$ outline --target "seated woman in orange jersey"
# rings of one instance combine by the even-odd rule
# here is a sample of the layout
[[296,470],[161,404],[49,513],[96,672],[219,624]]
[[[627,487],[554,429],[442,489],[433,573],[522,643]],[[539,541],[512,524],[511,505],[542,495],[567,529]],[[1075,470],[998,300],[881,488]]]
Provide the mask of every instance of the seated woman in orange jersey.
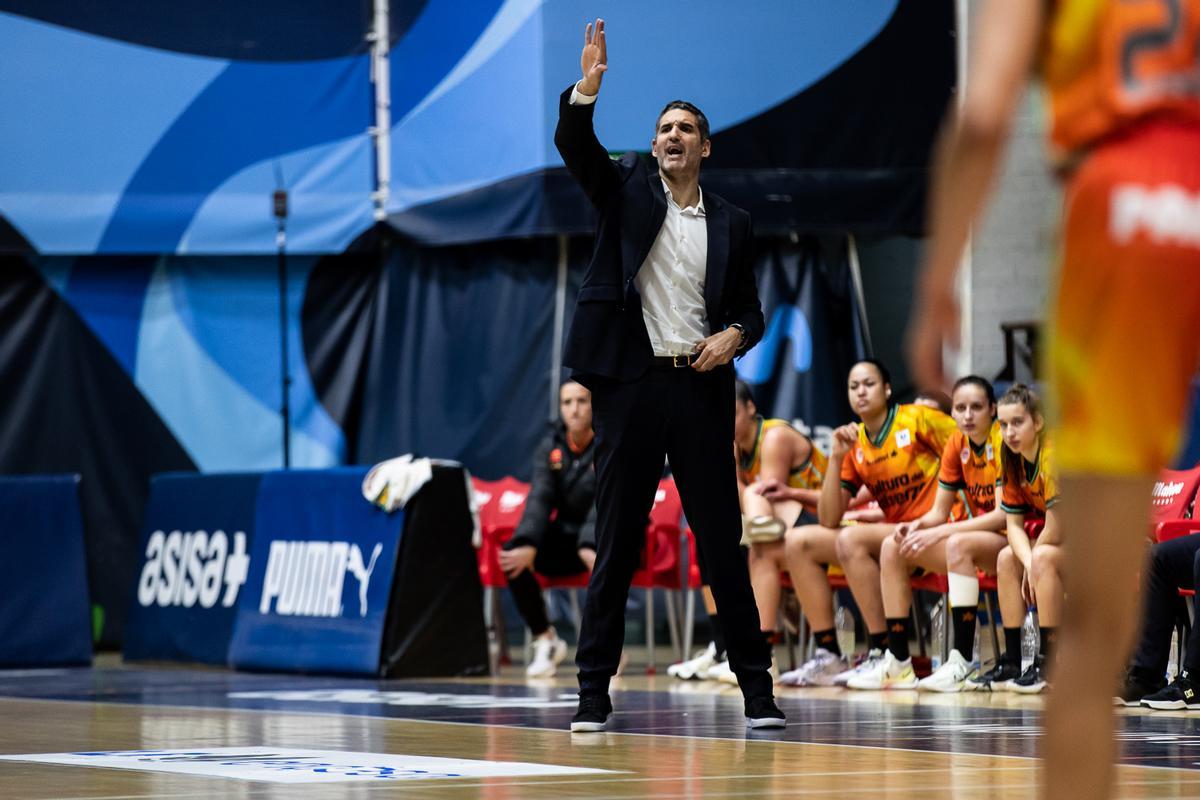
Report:
[[[974,375],[958,379],[951,394],[951,412],[959,430],[952,435],[943,452],[933,508],[915,520],[898,524],[894,535],[883,542],[880,560],[883,602],[887,619],[908,619],[912,598],[910,576],[914,566],[936,573],[947,573],[954,648],[939,669],[916,685],[922,691],[959,692],[971,670],[979,591],[977,568],[994,575],[998,553],[1005,545],[1005,513],[996,505],[995,496],[1002,445],[993,386],[986,380]],[[872,683],[864,677],[852,685],[856,688],[886,688],[886,675],[906,670],[894,666],[909,661],[908,638],[889,640],[888,656],[893,664]],[[947,523],[957,500],[965,495],[966,518]]]
[[[855,363],[848,376],[848,401],[861,422],[842,426],[833,432],[830,463],[840,468],[827,470],[822,486],[818,512],[820,523],[791,529],[785,537],[785,552],[790,575],[800,604],[814,632],[817,649],[813,659],[780,678],[785,685],[823,685],[846,682],[875,668],[882,659],[888,635],[880,589],[879,555],[883,541],[895,532],[895,524],[920,518],[933,504],[942,452],[956,428],[952,419],[936,410],[919,405],[899,405],[891,400],[890,374],[881,363],[870,359]],[[827,564],[838,564],[843,568],[870,635],[867,659],[851,671],[837,643],[833,620],[832,594],[826,575]],[[883,513],[886,523],[840,526],[852,497],[865,485]]]
[[[1017,383],[1000,398],[997,408],[1004,445],[1001,458],[1001,508],[1005,512],[1008,545],[1001,550],[997,561],[998,591],[1006,644],[1005,652],[989,672],[968,679],[966,689],[1039,693],[1046,687],[1045,670],[1065,602],[1061,573],[1063,533],[1054,508],[1059,498],[1052,446],[1045,433],[1040,398],[1028,387]],[[1038,656],[1023,673],[1020,661],[1020,629],[1028,603],[1037,605],[1040,632]],[[1037,541],[1031,542],[1023,523],[1039,517],[1046,523]]]

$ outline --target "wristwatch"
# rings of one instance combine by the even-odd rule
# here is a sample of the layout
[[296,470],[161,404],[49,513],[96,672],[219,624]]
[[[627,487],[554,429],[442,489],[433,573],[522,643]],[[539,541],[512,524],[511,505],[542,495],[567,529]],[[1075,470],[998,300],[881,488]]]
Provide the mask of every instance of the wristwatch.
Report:
[[737,345],[737,349],[741,349],[745,344],[747,340],[747,335],[743,326],[738,323],[732,323],[729,327],[738,331],[740,337]]

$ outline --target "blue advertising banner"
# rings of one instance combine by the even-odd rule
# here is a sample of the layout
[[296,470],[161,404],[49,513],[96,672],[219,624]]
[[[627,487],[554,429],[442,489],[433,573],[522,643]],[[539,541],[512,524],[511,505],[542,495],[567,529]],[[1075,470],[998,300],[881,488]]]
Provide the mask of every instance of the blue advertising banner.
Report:
[[92,653],[83,537],[78,498],[78,475],[0,478],[0,544],[6,556],[0,560],[0,585],[5,588],[0,605],[0,665],[17,666],[90,664]]
[[144,521],[138,582],[125,632],[124,656],[127,660],[150,659],[225,664],[240,590],[248,576],[254,529],[255,506],[261,474],[172,474],[154,476]]
[[232,667],[313,672],[378,674],[388,601],[404,519],[403,512],[386,513],[363,500],[360,487],[366,468],[347,468],[327,470],[275,472],[264,474],[259,492],[250,573],[239,602],[229,654]]
[[828,453],[832,429],[852,419],[844,390],[846,375],[854,362],[865,354],[857,324],[858,314],[852,290],[846,237],[803,237],[796,242],[761,242],[756,262],[757,285],[767,327],[761,342],[735,362],[738,376],[751,387],[759,414],[789,420]]

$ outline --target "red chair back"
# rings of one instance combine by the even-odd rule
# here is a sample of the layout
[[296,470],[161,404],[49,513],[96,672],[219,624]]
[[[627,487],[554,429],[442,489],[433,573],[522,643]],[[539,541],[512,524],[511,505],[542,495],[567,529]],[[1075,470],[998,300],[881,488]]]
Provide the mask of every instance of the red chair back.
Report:
[[650,513],[650,520],[647,528],[641,568],[634,575],[633,586],[643,588],[679,589],[681,585],[680,572],[680,549],[682,505],[678,490],[672,478],[664,478],[659,484]]
[[1163,470],[1153,487],[1151,499],[1152,515],[1152,522],[1157,523],[1190,518],[1192,504],[1200,487],[1200,465],[1189,470]]
[[486,481],[473,477],[472,481],[480,518],[482,545],[477,554],[481,583],[486,588],[502,588],[508,585],[499,565],[498,555],[502,547],[512,536],[521,518],[530,486],[509,476],[497,481]]
[[1045,518],[1036,518],[1034,519],[1026,519],[1024,523],[1024,528],[1031,541],[1036,540],[1045,526]]

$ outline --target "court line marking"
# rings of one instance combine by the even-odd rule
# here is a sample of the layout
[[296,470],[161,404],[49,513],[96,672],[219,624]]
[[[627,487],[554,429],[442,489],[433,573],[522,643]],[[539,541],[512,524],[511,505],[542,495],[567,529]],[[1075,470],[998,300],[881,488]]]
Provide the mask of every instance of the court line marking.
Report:
[[[760,738],[741,738],[677,734],[607,731],[598,733],[572,734],[564,728],[549,728],[537,726],[503,725],[467,722],[389,717],[366,714],[341,714],[325,711],[313,712],[294,710],[132,703],[86,699],[78,700],[0,696],[0,701],[55,703],[73,705],[88,704],[134,708],[172,709],[218,713],[247,712],[262,714],[282,714],[290,716],[314,716],[341,719],[368,719],[425,724],[466,726],[476,728],[498,728],[537,731],[578,736],[628,736],[633,737],[656,736],[675,739],[724,742],[765,743],[781,745],[800,745],[839,748],[852,748],[875,751],[980,758],[1016,759],[1026,761],[1038,761],[1038,757],[1001,754],[978,753],[828,742],[800,742],[770,738],[766,734]],[[1138,769],[1193,773],[1198,770],[1179,767],[1117,763],[1113,766]]]
[[[837,787],[819,788],[775,788],[765,787],[753,790],[713,792],[707,787],[705,797],[824,795],[837,797],[879,793],[879,786],[858,788]],[[928,786],[888,786],[888,796],[918,793],[925,797],[931,792],[951,793],[975,790],[1010,792],[1037,789],[1038,783],[1016,783],[999,786],[988,784],[965,785],[957,780],[952,787],[944,783]],[[596,781],[565,781],[557,779],[541,781],[506,781],[495,779],[487,782],[445,782],[423,784],[420,789],[460,790],[477,788],[534,786],[552,788],[556,786],[578,786],[582,784],[623,782],[619,779]],[[82,795],[58,798],[58,800],[141,800],[154,797],[183,798],[204,798],[213,796],[210,791],[201,793],[163,793],[110,795]],[[779,773],[766,776],[726,775],[722,776],[640,779],[628,779],[624,782],[647,781],[699,781],[818,776],[822,773]],[[1151,786],[1167,789],[1200,783],[1199,779],[1172,782],[1133,780],[1117,780],[1116,789]],[[867,778],[899,772],[942,772],[946,769],[844,773],[848,775]],[[247,787],[246,791],[239,793],[243,797],[275,794],[275,787]],[[397,791],[403,787],[392,785],[364,785],[354,789],[372,791]],[[628,800],[629,795],[590,795],[591,800]],[[656,798],[682,798],[695,796],[691,792],[680,794],[654,794]],[[1009,768],[979,768],[977,772],[1005,771]],[[1024,771],[1020,768],[1010,771]]]

